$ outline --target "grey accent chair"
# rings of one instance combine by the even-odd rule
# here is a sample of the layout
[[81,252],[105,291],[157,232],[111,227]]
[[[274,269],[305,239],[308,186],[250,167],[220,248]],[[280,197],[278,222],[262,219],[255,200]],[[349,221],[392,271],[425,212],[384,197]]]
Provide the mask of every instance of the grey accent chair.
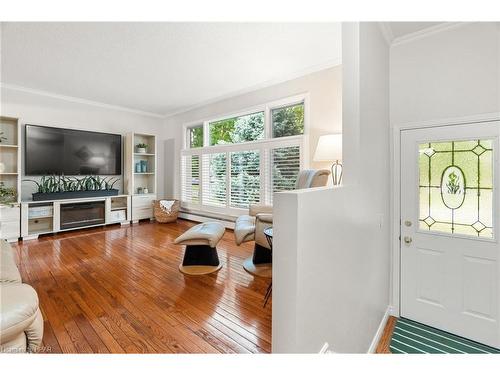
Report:
[[[265,228],[271,227],[273,223],[272,206],[266,205],[251,205],[249,208],[249,214],[238,217],[235,223],[234,234],[237,245],[250,241],[255,241],[255,244],[253,256],[244,261],[244,266],[245,270],[252,274],[263,277],[271,278],[271,270],[272,256],[269,244],[263,232]],[[300,171],[296,183],[295,190],[326,186],[331,172],[325,169],[319,170],[311,170],[310,169]]]

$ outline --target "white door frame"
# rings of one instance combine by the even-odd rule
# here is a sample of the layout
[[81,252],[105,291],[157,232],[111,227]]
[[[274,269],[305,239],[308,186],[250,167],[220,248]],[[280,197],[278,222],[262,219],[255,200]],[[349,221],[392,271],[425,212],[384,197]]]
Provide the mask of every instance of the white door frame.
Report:
[[469,124],[496,121],[500,121],[500,112],[495,112],[457,118],[451,118],[421,122],[398,124],[391,125],[391,147],[390,151],[391,157],[391,164],[390,168],[391,172],[391,205],[390,210],[392,218],[390,231],[391,239],[391,287],[390,298],[391,302],[390,311],[390,315],[400,317],[400,267],[401,253],[400,242],[400,228],[401,206],[400,197],[401,159],[400,155],[401,133],[404,130],[438,127]]

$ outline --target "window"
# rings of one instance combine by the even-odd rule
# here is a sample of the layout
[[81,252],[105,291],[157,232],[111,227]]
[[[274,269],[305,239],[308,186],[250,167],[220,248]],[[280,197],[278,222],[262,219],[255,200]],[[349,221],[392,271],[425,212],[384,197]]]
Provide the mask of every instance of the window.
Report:
[[300,170],[300,150],[298,146],[293,146],[289,147],[277,148],[272,150],[271,167],[272,165],[272,193],[287,190],[291,190],[295,188],[297,177]]
[[225,119],[209,123],[210,139],[210,146],[218,145],[239,143],[258,140],[262,139],[264,136],[264,111],[251,114]]
[[192,156],[183,156],[182,179],[182,192],[183,200],[195,204],[200,204],[200,155],[194,155]]
[[186,142],[182,151],[182,177],[181,200],[184,207],[233,215],[241,214],[241,210],[258,203],[272,204],[273,193],[295,188],[298,174],[304,163],[302,159],[304,135],[305,95],[258,106],[244,113],[214,120],[203,121],[203,125],[194,124],[186,127]]
[[213,154],[203,155],[203,166],[204,180],[207,184],[204,184],[203,201],[206,205],[223,207],[226,206],[227,183],[226,176],[226,160],[227,162],[226,153],[217,153]]
[[272,110],[272,134],[273,138],[300,135],[304,133],[304,102],[294,105],[278,108]]
[[477,140],[437,142],[433,143],[423,143],[419,145],[419,203],[420,207],[419,224],[419,229],[431,231],[488,238],[493,238],[493,143],[491,139],[479,139]]
[[198,125],[200,126],[191,127],[187,129],[187,137],[189,144],[189,148],[196,148],[203,147],[203,125]]
[[260,202],[260,155],[259,151],[252,150],[252,151],[231,152],[231,187],[230,206],[235,207],[245,208],[252,204]]

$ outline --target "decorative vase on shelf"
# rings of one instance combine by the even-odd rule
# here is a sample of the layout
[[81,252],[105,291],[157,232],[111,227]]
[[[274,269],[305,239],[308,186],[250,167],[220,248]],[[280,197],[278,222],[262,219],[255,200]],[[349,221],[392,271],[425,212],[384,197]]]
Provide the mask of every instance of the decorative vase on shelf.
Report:
[[140,173],[141,171],[141,162],[137,162],[135,165],[135,171],[136,173]]
[[149,192],[148,188],[146,187],[143,188],[143,193],[146,194],[150,193]]
[[147,173],[147,162],[143,160],[142,162],[141,160],[141,173]]
[[147,151],[147,145],[145,144],[140,144],[136,146],[136,152],[139,153],[146,153]]

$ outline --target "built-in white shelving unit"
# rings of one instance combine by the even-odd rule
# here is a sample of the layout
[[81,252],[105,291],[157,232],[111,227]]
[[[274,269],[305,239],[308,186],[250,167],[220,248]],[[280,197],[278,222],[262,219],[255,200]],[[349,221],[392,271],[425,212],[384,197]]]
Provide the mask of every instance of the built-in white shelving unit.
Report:
[[[148,134],[136,133],[130,133],[126,135],[125,148],[125,183],[126,193],[132,196],[132,221],[137,222],[142,219],[153,219],[153,201],[157,199],[157,143],[156,136]],[[146,152],[138,152],[137,144],[147,144]]]
[[19,120],[16,118],[0,116],[0,137],[3,137],[0,143],[0,180],[5,188],[14,188],[16,196],[12,200],[0,202],[0,239],[5,239],[9,241],[17,241],[20,236],[20,192],[21,160],[21,150],[20,146],[21,134]]

